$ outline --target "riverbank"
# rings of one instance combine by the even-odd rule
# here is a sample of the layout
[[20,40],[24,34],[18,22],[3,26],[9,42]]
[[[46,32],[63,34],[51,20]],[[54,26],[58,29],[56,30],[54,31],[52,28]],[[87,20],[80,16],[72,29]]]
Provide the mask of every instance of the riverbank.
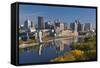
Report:
[[93,36],[88,36],[86,37],[86,41],[84,42],[80,42],[76,43],[74,42],[71,47],[73,49],[69,52],[67,52],[62,56],[60,56],[49,61],[52,62],[58,62],[71,61],[75,61],[88,60],[96,60],[97,59],[96,52],[96,36],[95,35]]
[[[59,37],[51,38],[46,37],[44,38],[42,43],[37,42],[34,40],[30,40],[25,42],[21,44],[19,44],[19,48],[24,48],[37,45],[45,43],[51,42],[55,40],[55,41],[58,40],[67,40],[74,39],[74,37],[77,37],[75,36],[57,36]],[[86,36],[76,36],[78,37],[84,37]]]
[[71,37],[71,36],[66,38],[65,36],[63,37],[59,37],[48,40],[46,40],[41,43],[37,42],[28,43],[24,44],[26,43],[22,44],[21,45],[20,43],[19,48],[24,48],[32,46],[34,46],[45,43],[51,42],[55,40],[64,40],[73,39],[73,37]]

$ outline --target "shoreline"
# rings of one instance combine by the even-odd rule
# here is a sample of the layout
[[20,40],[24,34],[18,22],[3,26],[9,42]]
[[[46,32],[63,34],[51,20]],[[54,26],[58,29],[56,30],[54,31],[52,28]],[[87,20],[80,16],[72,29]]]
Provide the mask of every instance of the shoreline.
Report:
[[68,38],[65,37],[61,38],[57,38],[46,41],[44,41],[41,43],[36,43],[24,44],[19,45],[19,48],[24,48],[32,46],[34,46],[44,43],[52,42],[54,40],[66,40],[73,39],[73,36],[69,36]]
[[[32,46],[34,46],[44,43],[52,42],[54,40],[69,40],[74,38],[76,36],[62,36],[60,37],[54,38],[50,40],[46,41],[44,41],[41,43],[33,43],[27,44],[23,43],[25,44],[21,44],[20,43],[19,48],[24,48]],[[77,36],[80,37],[86,37],[84,36]]]

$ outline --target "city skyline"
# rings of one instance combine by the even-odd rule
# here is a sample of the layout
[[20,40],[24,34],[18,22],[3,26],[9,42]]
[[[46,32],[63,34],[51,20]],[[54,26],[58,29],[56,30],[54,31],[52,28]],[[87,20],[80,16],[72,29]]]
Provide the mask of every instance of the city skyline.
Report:
[[89,8],[83,8],[69,7],[57,7],[53,6],[55,7],[50,6],[46,6],[32,5],[19,5],[19,24],[22,25],[25,21],[25,20],[29,19],[29,20],[33,21],[34,24],[38,24],[38,16],[43,16],[45,18],[45,22],[49,21],[53,21],[57,19],[59,19],[65,23],[71,23],[75,21],[76,19],[80,19],[80,22],[83,23],[90,23],[94,25],[95,27],[96,21],[96,10],[92,8],[93,9]]
[[87,7],[88,8],[76,7],[62,7],[52,6],[34,5],[24,5],[19,4],[19,30],[18,34],[19,38],[19,62],[20,64],[29,63],[35,63],[56,62],[79,61],[84,61],[95,60],[97,59],[96,54],[96,34],[97,36],[96,27],[96,9]]

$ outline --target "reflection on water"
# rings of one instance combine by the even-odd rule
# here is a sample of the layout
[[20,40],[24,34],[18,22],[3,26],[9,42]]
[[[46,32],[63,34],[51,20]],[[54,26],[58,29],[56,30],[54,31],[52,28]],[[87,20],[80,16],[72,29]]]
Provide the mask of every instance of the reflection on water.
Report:
[[55,38],[53,41],[46,43],[42,43],[44,44],[37,45],[33,47],[23,48],[25,49],[20,49],[19,54],[19,62],[20,64],[29,63],[35,63],[48,62],[52,59],[62,55],[66,52],[69,52],[71,50],[70,46],[74,40],[74,42],[77,42],[78,41],[78,37],[74,37],[73,39],[59,40],[55,40]]

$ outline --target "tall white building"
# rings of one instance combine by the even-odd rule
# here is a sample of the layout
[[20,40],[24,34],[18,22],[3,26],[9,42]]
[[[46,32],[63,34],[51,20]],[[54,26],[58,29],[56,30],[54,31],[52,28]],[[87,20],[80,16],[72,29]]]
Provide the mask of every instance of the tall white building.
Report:
[[76,21],[75,23],[75,30],[73,31],[77,32],[78,30],[77,31],[78,25]]
[[28,29],[33,25],[31,25],[31,21],[29,19],[24,22],[24,26],[27,30]]
[[33,22],[28,19],[28,20],[25,21],[24,24],[25,29],[31,31],[29,32],[34,32],[35,30],[35,28]]
[[60,25],[60,30],[64,30],[64,23],[61,22]]
[[83,23],[81,27],[82,30],[80,31],[84,32],[85,25]]
[[31,26],[30,31],[32,32],[36,31],[35,26],[31,20]]

